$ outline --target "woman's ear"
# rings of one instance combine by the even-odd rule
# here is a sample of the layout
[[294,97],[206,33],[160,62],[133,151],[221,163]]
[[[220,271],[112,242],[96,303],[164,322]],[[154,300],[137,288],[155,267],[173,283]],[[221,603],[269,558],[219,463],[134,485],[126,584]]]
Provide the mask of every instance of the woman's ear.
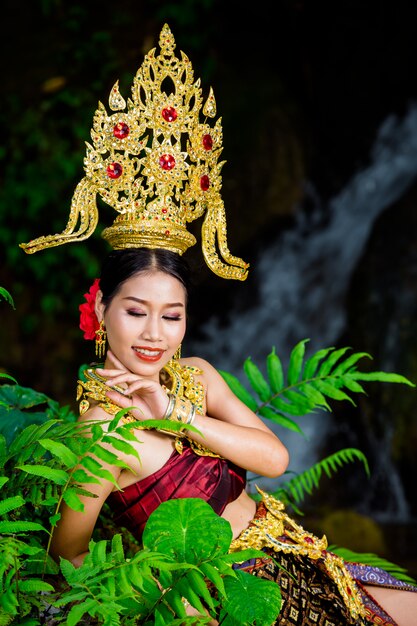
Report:
[[101,290],[98,290],[96,295],[95,306],[95,313],[100,324],[104,317],[104,311],[105,307],[103,303],[102,302],[102,297],[103,295]]

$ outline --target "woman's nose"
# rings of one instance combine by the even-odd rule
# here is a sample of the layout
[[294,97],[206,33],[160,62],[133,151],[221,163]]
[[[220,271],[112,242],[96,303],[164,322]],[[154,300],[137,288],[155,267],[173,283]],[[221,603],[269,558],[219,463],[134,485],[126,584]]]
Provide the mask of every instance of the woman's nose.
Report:
[[162,339],[159,319],[156,317],[148,315],[146,319],[146,323],[142,333],[143,338],[150,341],[159,341]]

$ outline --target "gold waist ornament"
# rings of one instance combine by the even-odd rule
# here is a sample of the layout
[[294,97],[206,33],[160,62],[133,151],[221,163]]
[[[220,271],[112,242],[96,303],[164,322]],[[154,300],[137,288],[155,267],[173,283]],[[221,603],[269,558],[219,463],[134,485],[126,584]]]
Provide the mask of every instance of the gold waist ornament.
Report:
[[266,508],[265,516],[253,519],[248,528],[232,541],[229,551],[233,552],[250,548],[257,549],[270,548],[278,552],[303,556],[309,559],[323,563],[328,575],[336,584],[340,594],[353,619],[365,617],[365,611],[358,588],[353,578],[348,571],[342,558],[326,550],[328,545],[325,535],[320,539],[313,534],[306,531],[286,514],[284,504],[271,495],[264,492],[257,487]]

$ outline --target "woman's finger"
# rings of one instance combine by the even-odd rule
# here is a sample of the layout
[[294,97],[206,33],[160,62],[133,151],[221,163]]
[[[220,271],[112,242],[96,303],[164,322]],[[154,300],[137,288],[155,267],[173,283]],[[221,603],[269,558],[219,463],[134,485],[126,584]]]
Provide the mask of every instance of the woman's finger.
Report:
[[110,390],[105,394],[110,400],[122,408],[132,408],[132,413],[139,412],[142,419],[146,418],[145,412],[142,408],[137,401],[137,398],[133,399],[129,397],[126,397],[116,391]]
[[166,395],[158,384],[153,381],[149,381],[145,379],[137,379],[128,384],[125,390],[124,389],[125,393],[129,395],[137,391],[139,392],[145,392],[156,393],[160,390],[164,397]]
[[115,375],[108,378],[107,383],[107,384],[112,385],[120,384],[124,383],[128,384],[133,383],[137,381],[141,381],[144,380],[134,374],[118,374],[120,375]]
[[126,371],[122,371],[118,369],[100,368],[96,368],[95,372],[97,372],[101,375],[107,378],[110,377],[118,376],[123,375],[121,374],[126,375],[127,373]]

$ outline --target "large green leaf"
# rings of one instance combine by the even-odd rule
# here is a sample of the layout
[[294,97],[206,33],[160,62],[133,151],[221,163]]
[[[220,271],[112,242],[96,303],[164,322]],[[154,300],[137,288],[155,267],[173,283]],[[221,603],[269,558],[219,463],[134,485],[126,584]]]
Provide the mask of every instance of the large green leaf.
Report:
[[[237,570],[237,576],[232,578],[229,577],[225,579],[225,583],[227,598],[224,603],[224,610],[241,626],[271,626],[275,621],[280,612],[282,600],[279,585],[274,582],[264,579],[256,577],[246,572]],[[227,620],[223,623],[227,624]]]
[[196,498],[173,499],[163,503],[151,514],[145,528],[143,536],[143,546],[150,550],[156,550],[173,557],[179,562],[198,563],[228,551],[232,538],[232,532],[229,522],[215,514],[211,506],[203,500]]
[[27,409],[44,404],[48,404],[53,401],[44,394],[30,388],[26,388],[18,385],[2,385],[0,388],[0,400],[5,403],[11,408],[23,409]]
[[28,412],[15,408],[6,408],[0,405],[0,433],[4,435],[9,446],[17,434],[25,428],[29,424],[42,424],[47,418],[45,412],[41,411],[32,411]]

